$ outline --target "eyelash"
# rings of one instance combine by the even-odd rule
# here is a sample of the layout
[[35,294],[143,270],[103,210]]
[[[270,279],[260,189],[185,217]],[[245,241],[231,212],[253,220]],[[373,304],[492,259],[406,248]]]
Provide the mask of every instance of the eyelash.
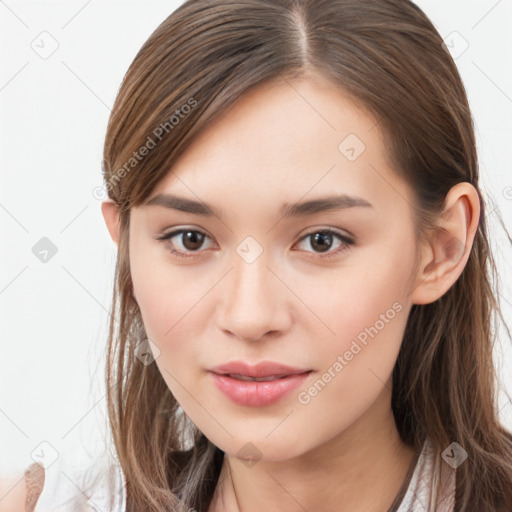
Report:
[[[355,243],[354,241],[338,232],[331,229],[318,229],[305,234],[299,241],[299,242],[315,234],[321,233],[322,234],[329,234],[339,239],[343,243],[336,249],[327,253],[313,253],[317,255],[312,257],[315,259],[327,259],[338,255],[350,249]],[[156,239],[160,241],[165,242],[177,235],[189,232],[199,233],[209,238],[207,234],[200,230],[192,229],[179,229],[163,235]],[[187,258],[194,257],[201,251],[192,251],[192,254],[186,254],[171,247],[169,250],[175,256],[179,258]]]

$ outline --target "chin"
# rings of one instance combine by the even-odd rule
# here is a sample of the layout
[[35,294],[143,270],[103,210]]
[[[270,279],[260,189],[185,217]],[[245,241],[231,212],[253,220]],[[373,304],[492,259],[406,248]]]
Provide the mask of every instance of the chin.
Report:
[[[278,435],[275,439],[266,438],[256,434],[253,438],[245,432],[243,436],[232,438],[216,445],[231,457],[239,459],[246,462],[249,467],[261,461],[283,461],[294,458],[301,454],[303,450],[299,450],[300,443],[289,437],[286,444]],[[300,448],[304,449],[304,445]]]

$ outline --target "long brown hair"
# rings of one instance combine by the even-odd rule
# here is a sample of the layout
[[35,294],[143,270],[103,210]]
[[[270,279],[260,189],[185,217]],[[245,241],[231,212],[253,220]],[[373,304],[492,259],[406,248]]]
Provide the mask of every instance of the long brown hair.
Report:
[[147,338],[139,310],[132,293],[128,245],[130,208],[142,204],[197,135],[239,98],[263,82],[274,79],[291,80],[315,71],[330,79],[377,120],[396,172],[406,179],[418,196],[415,208],[418,238],[434,224],[448,190],[457,183],[468,182],[477,188],[481,203],[481,216],[469,259],[459,279],[441,298],[428,305],[413,305],[393,374],[392,407],[399,433],[404,442],[420,451],[428,435],[438,454],[455,441],[465,449],[469,458],[457,470],[456,510],[487,511],[512,510],[512,436],[500,423],[497,409],[496,376],[492,355],[498,318],[504,322],[498,302],[498,276],[488,240],[487,209],[480,190],[473,121],[461,77],[437,30],[423,12],[409,0],[188,0],[178,7],[146,40],[124,77],[114,105],[105,137],[103,171],[109,197],[116,203],[120,214],[120,231],[108,344],[107,377],[108,415],[114,443],[126,481],[129,511],[157,512],[175,510],[206,512],[219,476],[223,455],[184,415],[155,364],[142,364],[135,355],[138,344]]

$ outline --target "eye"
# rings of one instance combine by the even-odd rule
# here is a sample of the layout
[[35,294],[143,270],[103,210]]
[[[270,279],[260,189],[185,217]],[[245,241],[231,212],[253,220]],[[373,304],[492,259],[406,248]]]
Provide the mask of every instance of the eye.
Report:
[[[300,241],[309,240],[309,245],[319,258],[327,258],[335,256],[344,251],[348,250],[355,242],[346,236],[331,229],[318,229],[305,235]],[[184,228],[172,231],[157,238],[158,241],[166,242],[170,247],[170,252],[174,255],[180,258],[192,257],[196,255],[207,239],[211,238],[202,231]],[[181,248],[176,249],[176,243],[170,241],[176,237],[180,242]],[[337,238],[339,245],[334,245]],[[336,249],[330,250],[334,247]]]
[[[328,258],[335,256],[349,249],[355,242],[346,236],[331,229],[324,229],[318,230],[318,229],[305,235],[300,241],[309,240],[309,246],[313,248],[314,251],[319,251],[315,257]],[[334,245],[335,238],[339,241],[338,245]],[[324,257],[323,253],[328,253]],[[335,249],[331,250],[333,246]]]
[[[170,252],[176,256],[182,258],[195,256],[195,254],[187,254],[187,252],[196,253],[201,247],[206,239],[210,237],[203,232],[198,230],[185,228],[173,231],[158,237],[157,240],[167,242],[170,247]],[[170,241],[176,237],[178,241],[180,241],[182,248],[175,249],[175,243]]]

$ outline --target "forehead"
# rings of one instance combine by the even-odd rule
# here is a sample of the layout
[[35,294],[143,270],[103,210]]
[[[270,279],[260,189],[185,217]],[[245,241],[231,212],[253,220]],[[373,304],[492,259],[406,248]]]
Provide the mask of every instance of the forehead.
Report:
[[152,195],[170,191],[219,205],[223,198],[233,202],[237,197],[244,208],[249,208],[248,199],[263,200],[268,204],[275,201],[277,207],[285,202],[293,202],[299,199],[334,193],[362,196],[378,206],[402,198],[402,202],[412,202],[409,188],[391,168],[387,158],[383,137],[376,119],[367,112],[359,108],[341,88],[320,76],[314,75],[307,78],[290,81],[277,80],[263,84],[243,96],[201,133],[187,150],[172,166],[169,172],[157,185]]

